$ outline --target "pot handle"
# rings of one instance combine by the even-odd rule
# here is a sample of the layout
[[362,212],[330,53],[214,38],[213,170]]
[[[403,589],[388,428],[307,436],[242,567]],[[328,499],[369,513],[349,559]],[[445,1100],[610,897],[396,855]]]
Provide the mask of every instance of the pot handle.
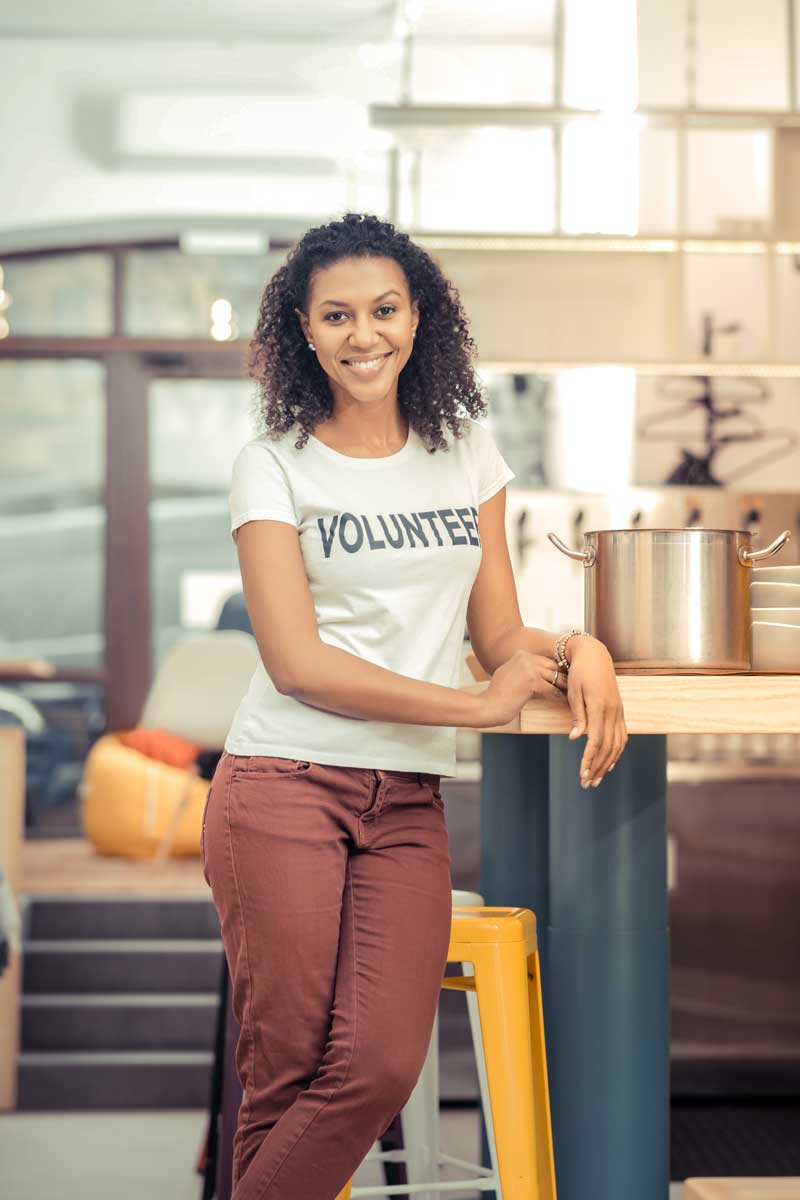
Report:
[[765,548],[760,550],[750,551],[742,547],[739,551],[739,560],[743,566],[748,566],[755,562],[763,560],[772,556],[776,553],[790,540],[791,534],[789,530],[785,530],[782,534],[777,537],[770,545]]
[[577,551],[570,549],[555,533],[548,533],[547,536],[553,545],[568,557],[576,561],[581,561],[586,569],[594,565],[596,558],[596,548],[592,546],[585,550],[581,551]]

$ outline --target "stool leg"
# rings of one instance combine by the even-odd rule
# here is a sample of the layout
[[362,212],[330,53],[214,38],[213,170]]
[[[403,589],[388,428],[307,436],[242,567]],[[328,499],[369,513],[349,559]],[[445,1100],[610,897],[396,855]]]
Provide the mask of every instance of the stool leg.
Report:
[[539,1185],[541,1200],[556,1200],[555,1168],[544,1028],[539,954],[537,950],[527,958],[529,1008],[534,1100],[534,1109],[536,1125],[536,1148]]
[[[410,1185],[438,1182],[439,1144],[439,1020],[437,1011],[434,1020],[429,1049],[416,1085],[400,1115],[402,1127],[407,1180]],[[414,1192],[414,1200],[436,1200],[436,1194],[429,1191]]]
[[352,1185],[352,1180],[346,1184],[344,1189],[340,1192],[336,1198],[336,1200],[350,1200],[350,1196]]
[[503,1200],[547,1200],[540,1191],[537,1161],[537,1136],[534,1106],[527,957],[523,942],[488,944],[473,943],[472,949],[481,1024]]
[[[473,992],[466,992],[466,998],[478,1078],[483,1118],[485,1124],[491,1165],[497,1181],[494,1188],[495,1200],[503,1200],[501,1187],[499,1181],[497,1154],[486,1068],[486,1062],[481,1031],[477,995]],[[474,975],[472,963],[461,963],[463,975]]]

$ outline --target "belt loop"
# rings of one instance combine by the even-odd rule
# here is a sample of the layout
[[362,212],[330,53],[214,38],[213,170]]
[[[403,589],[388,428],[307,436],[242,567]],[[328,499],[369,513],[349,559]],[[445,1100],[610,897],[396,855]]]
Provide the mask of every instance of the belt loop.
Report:
[[418,785],[422,785],[423,781],[422,775],[423,773],[418,771],[417,774],[417,779]]

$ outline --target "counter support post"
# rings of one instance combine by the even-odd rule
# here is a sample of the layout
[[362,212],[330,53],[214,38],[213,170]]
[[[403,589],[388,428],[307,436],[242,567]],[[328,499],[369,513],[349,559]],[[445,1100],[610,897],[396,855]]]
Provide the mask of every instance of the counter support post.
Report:
[[549,769],[549,738],[545,735],[511,735],[484,733],[482,737],[482,765],[480,819],[481,856],[480,865],[480,890],[487,905],[529,907],[536,915],[541,941],[548,923],[549,881],[548,873],[549,841],[548,785]]
[[549,841],[550,881],[547,971],[543,986],[559,1200],[669,1200],[669,950],[666,863],[666,737],[662,735],[632,736],[619,763],[598,788],[581,789],[577,778],[584,745],[555,734],[550,740]]
[[[669,956],[666,865],[666,736],[632,736],[620,762],[598,789],[580,789],[577,773],[585,742],[572,743],[564,736],[483,734],[481,798],[481,890],[488,905],[504,904],[530,907],[537,915],[559,1200],[669,1200]],[[482,1162],[489,1163],[484,1126]]]
[[[546,735],[514,735],[483,733],[480,820],[481,853],[480,890],[487,905],[527,907],[536,914],[540,955],[543,976],[545,971],[549,894],[548,860],[549,856],[549,808],[548,804],[549,740]],[[484,1166],[491,1166],[485,1122],[481,1119],[481,1161]],[[487,1200],[496,1200],[495,1192],[483,1192]]]

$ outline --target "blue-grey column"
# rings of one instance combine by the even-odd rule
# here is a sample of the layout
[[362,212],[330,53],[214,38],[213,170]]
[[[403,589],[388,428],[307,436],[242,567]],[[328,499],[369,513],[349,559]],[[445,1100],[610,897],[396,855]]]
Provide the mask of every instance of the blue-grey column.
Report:
[[632,736],[618,765],[597,789],[581,790],[577,777],[584,744],[556,734],[549,741],[549,916],[547,965],[544,980],[546,1035],[559,1200],[667,1200],[669,1191],[669,952],[666,865],[666,736]]
[[[564,736],[483,734],[481,800],[481,889],[487,903],[529,906],[537,916],[542,963],[545,1018],[559,1200],[667,1200],[669,1178],[669,959],[666,868],[666,737],[632,736],[619,764],[598,789],[580,789],[577,775],[584,742],[572,743]],[[484,1127],[482,1131],[482,1163],[490,1163]]]
[[[487,905],[508,905],[530,908],[536,915],[543,975],[546,969],[546,935],[549,898],[549,818],[548,785],[549,739],[545,735],[486,734],[482,734],[482,771],[480,816],[481,858],[480,889]],[[491,1165],[484,1120],[481,1124],[481,1161],[484,1166]],[[495,1192],[483,1192],[487,1200],[496,1200]]]
[[487,905],[527,906],[536,914],[539,932],[542,936],[548,923],[549,897],[549,737],[536,735],[483,734],[480,818],[481,855],[480,872],[480,890]]

